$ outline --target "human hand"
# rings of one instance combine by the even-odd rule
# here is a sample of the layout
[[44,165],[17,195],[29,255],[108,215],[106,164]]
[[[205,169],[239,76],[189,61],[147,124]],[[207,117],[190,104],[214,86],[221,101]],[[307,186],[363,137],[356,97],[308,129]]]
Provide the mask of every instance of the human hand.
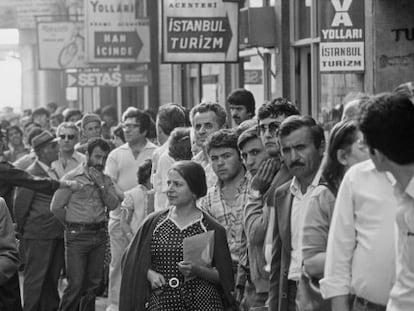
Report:
[[77,181],[72,180],[64,180],[60,182],[60,187],[65,188],[69,188],[73,191],[77,191],[81,189],[83,185],[83,184]]
[[149,269],[147,273],[147,279],[151,285],[152,290],[153,289],[156,289],[161,287],[165,285],[166,283],[165,279],[162,274],[158,273],[153,270]]
[[181,273],[187,278],[194,276],[195,276],[198,266],[193,264],[194,263],[186,261],[182,261],[178,263],[178,268]]
[[258,191],[263,194],[267,191],[270,186],[272,182],[274,177],[280,168],[280,160],[272,157],[267,159],[263,161],[256,174],[252,177],[251,188]]
[[103,172],[100,171],[93,167],[89,167],[89,174],[92,179],[95,183],[97,185],[100,187],[104,186],[105,184],[105,180]]

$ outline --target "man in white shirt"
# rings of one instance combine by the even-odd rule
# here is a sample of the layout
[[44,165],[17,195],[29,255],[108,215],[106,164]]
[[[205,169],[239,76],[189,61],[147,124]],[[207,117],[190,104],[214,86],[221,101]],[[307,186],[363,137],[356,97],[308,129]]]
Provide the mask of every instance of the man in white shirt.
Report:
[[185,114],[183,108],[175,104],[170,103],[161,106],[159,109],[156,120],[156,125],[157,139],[160,145],[153,153],[152,162],[152,182],[155,193],[154,200],[154,206],[155,210],[160,210],[166,207],[167,203],[166,190],[167,190],[166,181],[161,178],[166,175],[165,170],[169,170],[172,162],[163,160],[163,163],[159,166],[161,158],[164,159],[163,154],[167,154],[167,160],[168,158],[168,145],[169,147],[168,139],[172,131],[176,128],[185,126]]
[[[398,204],[396,219],[398,228],[396,263],[396,280],[391,292],[387,307],[387,311],[399,311],[414,310],[414,150],[413,146],[414,132],[414,94],[412,82],[407,84],[395,94],[384,94],[371,98],[367,107],[363,112],[360,126],[370,150],[370,155],[378,171],[387,171],[392,173],[396,180],[394,188]],[[383,245],[385,251],[391,250]],[[381,272],[391,267],[384,267]]]
[[[138,185],[137,174],[138,167],[147,159],[151,159],[156,146],[146,138],[150,125],[150,120],[149,116],[138,109],[130,106],[124,113],[122,117],[122,125],[125,137],[126,143],[115,149],[110,153],[106,162],[105,173],[109,176],[122,192],[128,191]],[[121,259],[129,240],[122,232],[120,224],[121,211],[119,207],[110,212],[110,218],[108,228],[110,237],[111,253],[111,259],[109,275],[108,311],[117,311],[118,309],[120,283],[121,279]]]
[[[329,233],[326,257],[324,277],[320,282],[322,296],[326,299],[331,299],[333,311],[358,310],[363,306],[368,310],[384,310],[394,278],[394,255],[392,251],[394,247],[394,224],[396,204],[391,185],[390,177],[383,173],[377,171],[372,161],[368,160],[350,168],[343,180],[339,189],[333,214]],[[357,295],[351,307],[349,300],[349,294]]]
[[217,177],[213,170],[204,144],[210,134],[226,127],[226,113],[223,107],[217,103],[204,102],[193,107],[190,113],[190,119],[194,133],[195,143],[203,150],[193,157],[193,160],[202,165],[206,173],[207,184],[208,188],[214,186],[217,181]]
[[301,246],[303,226],[305,213],[312,190],[319,184],[321,174],[319,169],[325,147],[325,141],[323,129],[309,116],[300,116],[294,115],[285,119],[279,127],[279,136],[280,148],[284,163],[294,177],[276,190],[274,201],[276,212],[275,232],[271,270],[271,275],[279,275],[277,282],[272,282],[269,290],[273,292],[274,302],[270,306],[269,311],[296,311],[295,302],[296,298],[297,284],[301,276],[302,258]]
[[63,122],[58,126],[57,131],[57,135],[59,146],[59,159],[51,163],[51,168],[54,169],[59,179],[60,179],[68,172],[74,169],[78,166],[85,161],[85,156],[79,152],[75,151],[75,146],[78,141],[79,137],[79,130],[77,126],[73,123],[69,122]]

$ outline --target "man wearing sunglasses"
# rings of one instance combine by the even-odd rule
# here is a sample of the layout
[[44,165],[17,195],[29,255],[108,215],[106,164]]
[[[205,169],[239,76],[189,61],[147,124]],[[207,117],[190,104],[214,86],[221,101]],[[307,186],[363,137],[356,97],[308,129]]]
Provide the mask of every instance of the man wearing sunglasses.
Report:
[[[262,238],[265,245],[265,254],[267,266],[267,270],[269,270],[272,250],[273,231],[275,220],[275,214],[273,200],[275,189],[287,181],[292,177],[285,165],[281,162],[280,149],[278,141],[278,129],[283,120],[289,116],[294,115],[299,115],[298,109],[285,98],[276,98],[270,102],[266,103],[259,108],[258,115],[258,135],[269,157],[262,162],[252,179],[248,202],[245,207],[244,214],[245,216],[244,223],[247,228],[260,228],[252,234],[247,234],[248,243],[257,243],[258,239]],[[272,295],[269,290],[267,283],[265,287],[256,288],[257,293],[265,293],[269,292],[269,304],[272,299]]]
[[85,161],[85,156],[79,152],[75,151],[75,146],[78,141],[79,135],[79,130],[75,124],[70,122],[63,122],[58,126],[57,131],[57,135],[59,146],[59,159],[53,162],[51,166],[55,171],[60,179],[68,172],[74,169],[78,166]]

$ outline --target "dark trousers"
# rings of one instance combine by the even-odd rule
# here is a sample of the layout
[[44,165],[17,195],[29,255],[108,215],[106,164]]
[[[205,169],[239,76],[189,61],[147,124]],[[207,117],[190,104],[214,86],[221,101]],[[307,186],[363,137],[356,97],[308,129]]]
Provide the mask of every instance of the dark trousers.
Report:
[[0,286],[0,310],[5,311],[20,311],[22,310],[19,284],[19,280],[17,270],[15,275],[8,280]]
[[24,279],[23,287],[24,307],[24,311],[54,311],[58,309],[59,303],[58,282],[61,270],[64,264],[64,243],[63,239],[24,239],[25,260]]
[[67,276],[68,285],[63,294],[60,307],[60,311],[95,311],[95,303],[96,293],[102,278],[102,272],[104,263],[105,247],[107,234],[104,228],[97,230],[75,230],[69,229],[65,231],[66,276]]
[[386,310],[386,306],[379,305],[371,302],[363,298],[362,298],[355,296],[352,306],[352,311],[384,311]]
[[288,303],[288,311],[296,311],[296,302],[297,286],[297,282],[295,281],[288,280],[288,291],[287,295]]

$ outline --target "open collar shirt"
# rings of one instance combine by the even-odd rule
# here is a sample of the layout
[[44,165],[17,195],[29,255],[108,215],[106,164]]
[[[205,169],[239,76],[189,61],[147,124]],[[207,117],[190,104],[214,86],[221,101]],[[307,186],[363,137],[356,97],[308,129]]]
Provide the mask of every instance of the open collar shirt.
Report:
[[395,216],[397,208],[397,201],[394,195],[389,175],[377,171],[373,162],[369,160],[352,166],[345,175],[339,189],[335,205],[328,237],[324,277],[320,282],[322,296],[326,299],[338,296],[353,294],[377,304],[386,305],[395,277],[395,258],[394,251]]
[[78,166],[85,161],[85,156],[79,152],[75,151],[74,151],[71,157],[67,160],[65,168],[63,165],[63,162],[60,155],[59,159],[51,163],[51,168],[55,170],[57,174],[59,179],[63,177],[66,173],[74,169]]
[[311,183],[307,188],[305,193],[302,193],[300,184],[297,178],[293,177],[290,187],[290,191],[293,196],[290,221],[291,221],[291,244],[292,248],[291,255],[291,260],[289,268],[288,279],[298,281],[301,275],[302,259],[302,242],[304,219],[312,191],[319,183],[321,176],[321,171],[319,168]]
[[[140,152],[137,157],[135,157],[131,148],[128,143],[122,145],[110,152],[107,159],[105,169],[105,174],[109,176],[118,187],[124,192],[130,190],[138,185],[137,171],[139,166],[147,159],[152,159],[152,155],[157,146],[149,141],[148,140]],[[118,208],[110,212],[110,217],[113,219],[120,219],[120,209]]]
[[390,299],[387,306],[387,311],[397,311],[414,310],[414,176],[410,181],[406,189],[402,189],[396,182],[395,187],[395,192],[398,202],[399,208],[397,212],[396,219],[398,229],[397,242],[396,271],[396,281],[390,293]]
[[241,246],[243,226],[243,212],[245,204],[247,203],[249,187],[249,179],[246,175],[241,181],[238,187],[235,197],[229,201],[225,200],[222,189],[222,184],[219,180],[213,187],[209,188],[207,195],[201,199],[201,208],[211,216],[215,218],[226,230],[227,238],[232,259],[234,262],[238,262],[242,251]]
[[[87,171],[85,164],[81,164],[75,169],[65,175],[63,179],[75,181],[83,185],[78,191],[73,191],[69,188],[63,188],[56,192],[52,204],[52,211],[62,209],[66,209],[65,219],[61,222],[78,223],[99,223],[106,220],[106,208],[99,188],[92,179]],[[106,183],[113,187],[113,184],[108,176],[104,176]]]

